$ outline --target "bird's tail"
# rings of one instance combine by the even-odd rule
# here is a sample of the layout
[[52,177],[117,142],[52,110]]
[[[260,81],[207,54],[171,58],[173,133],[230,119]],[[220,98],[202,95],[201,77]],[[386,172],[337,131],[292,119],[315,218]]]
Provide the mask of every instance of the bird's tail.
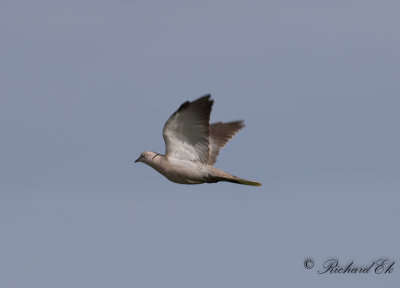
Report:
[[232,177],[234,178],[223,178],[222,182],[223,181],[225,181],[239,184],[255,186],[261,186],[262,184],[258,182],[254,181],[252,181],[245,179],[234,176]]
[[257,186],[261,186],[262,184],[258,182],[245,179],[232,175],[220,170],[213,167],[215,172],[213,179],[217,181],[223,181],[240,184],[245,185]]

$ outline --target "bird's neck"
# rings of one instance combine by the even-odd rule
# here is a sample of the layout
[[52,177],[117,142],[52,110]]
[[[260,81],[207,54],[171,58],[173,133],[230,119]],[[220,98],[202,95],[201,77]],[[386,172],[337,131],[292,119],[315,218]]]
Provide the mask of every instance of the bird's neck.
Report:
[[159,172],[162,173],[162,170],[164,166],[163,164],[165,160],[165,155],[157,154],[146,164],[147,164]]

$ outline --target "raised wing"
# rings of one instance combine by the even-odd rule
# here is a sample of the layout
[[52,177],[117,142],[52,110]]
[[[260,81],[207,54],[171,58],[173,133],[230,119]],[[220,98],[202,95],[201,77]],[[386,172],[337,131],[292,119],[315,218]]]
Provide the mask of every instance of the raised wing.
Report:
[[163,135],[166,146],[166,156],[169,157],[184,160],[190,160],[199,161],[203,163],[207,163],[209,159],[209,154],[210,150],[209,143],[209,124],[210,114],[213,102],[209,95],[206,95],[192,102],[188,101],[182,104],[179,108],[166,122],[163,129]]
[[243,121],[234,121],[225,123],[221,122],[217,122],[210,125],[210,135],[209,139],[210,143],[210,155],[208,163],[209,165],[213,165],[216,161],[219,153],[220,148],[224,147],[227,142],[241,129],[245,126]]

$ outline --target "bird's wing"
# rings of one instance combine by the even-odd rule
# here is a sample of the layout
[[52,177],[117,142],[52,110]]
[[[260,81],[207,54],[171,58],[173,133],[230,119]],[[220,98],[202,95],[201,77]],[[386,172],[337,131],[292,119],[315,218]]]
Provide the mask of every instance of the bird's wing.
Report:
[[243,121],[234,121],[225,123],[221,122],[217,122],[210,125],[210,135],[209,139],[210,143],[210,155],[208,163],[209,165],[213,165],[216,161],[219,153],[220,148],[224,147],[227,142],[241,129],[245,126]]
[[166,156],[169,157],[184,160],[192,160],[199,161],[203,163],[207,163],[209,159],[209,154],[210,150],[209,143],[209,124],[210,114],[213,102],[209,95],[206,95],[192,102],[188,101],[182,104],[179,108],[166,122],[163,129],[163,135],[166,146]]

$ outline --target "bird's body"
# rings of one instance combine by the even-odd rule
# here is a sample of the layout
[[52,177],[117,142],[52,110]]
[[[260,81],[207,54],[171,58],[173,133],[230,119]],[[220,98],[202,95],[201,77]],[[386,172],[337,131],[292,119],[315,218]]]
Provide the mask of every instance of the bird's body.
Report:
[[[146,152],[150,154],[149,155],[151,161],[143,161],[163,175],[168,179],[173,182],[183,184],[199,184],[205,182],[204,180],[208,177],[208,167],[200,163],[194,161],[177,159],[167,157],[163,155],[156,154],[153,152]],[[153,157],[154,157],[151,153],[155,154],[155,158],[151,159]]]
[[142,162],[152,167],[171,181],[180,184],[191,184],[212,183],[223,181],[255,186],[260,186],[261,183],[251,181],[234,176],[218,169],[213,166],[219,151],[229,140],[234,135],[244,126],[243,121],[237,121],[225,123],[219,122],[209,125],[209,117],[213,101],[210,99],[210,95],[206,95],[192,102],[186,102],[169,118],[164,127],[163,134],[166,145],[166,155],[162,155],[154,152],[149,151],[143,152],[135,162]]

